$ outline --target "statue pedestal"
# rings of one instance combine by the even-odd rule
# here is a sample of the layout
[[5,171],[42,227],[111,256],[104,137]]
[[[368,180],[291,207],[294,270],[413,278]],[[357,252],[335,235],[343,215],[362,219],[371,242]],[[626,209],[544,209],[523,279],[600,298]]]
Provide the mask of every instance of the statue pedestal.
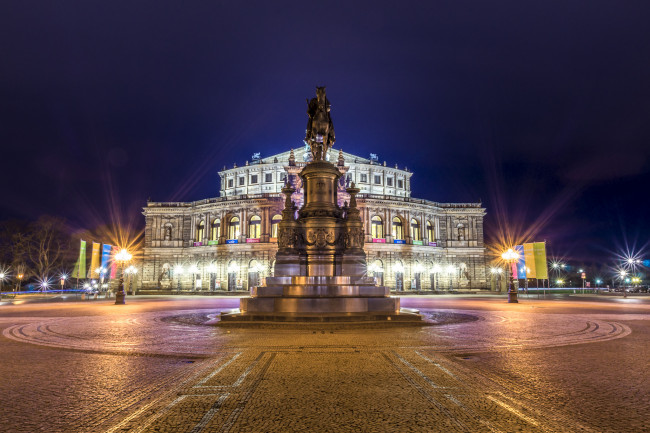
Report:
[[291,322],[302,322],[377,321],[420,322],[422,317],[413,310],[400,310],[400,298],[389,297],[390,289],[382,286],[374,286],[374,278],[343,276],[287,276],[283,277],[267,277],[266,286],[251,288],[251,297],[241,299],[239,312],[221,313],[221,322],[261,322],[268,321]]

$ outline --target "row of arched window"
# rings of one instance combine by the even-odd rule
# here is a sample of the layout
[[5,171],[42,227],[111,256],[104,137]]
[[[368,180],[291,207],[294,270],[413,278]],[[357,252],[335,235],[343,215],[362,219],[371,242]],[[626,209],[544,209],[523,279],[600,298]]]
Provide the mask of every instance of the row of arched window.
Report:
[[[379,216],[376,215],[371,218],[371,234],[373,239],[380,239],[384,238],[384,226],[383,219]],[[392,221],[391,231],[392,237],[396,240],[404,240],[404,230],[402,220],[398,217],[394,217]],[[410,224],[410,233],[412,241],[422,241],[420,226],[420,222],[416,219],[412,217]],[[432,243],[435,239],[435,233],[433,223],[427,220],[426,223],[426,229],[427,239]]]
[[[259,239],[261,235],[261,217],[257,215],[252,215],[248,222],[248,238],[253,239]],[[384,230],[384,223],[382,218],[376,215],[371,218],[371,234],[373,239],[381,239],[385,237]],[[229,219],[227,227],[227,239],[238,239],[241,234],[241,225],[239,217],[234,216]],[[399,217],[392,218],[391,233],[394,240],[404,240],[404,229],[402,221]],[[221,237],[221,219],[218,218],[213,220],[210,226],[209,240],[216,241]],[[410,222],[410,236],[413,241],[422,241],[420,226],[420,222],[413,217]],[[271,218],[271,238],[277,238],[279,223],[282,219],[281,215],[277,214]],[[197,226],[195,236],[195,241],[200,242],[204,239],[206,227],[205,220],[201,220]],[[427,239],[432,243],[435,239],[435,232],[433,223],[427,219],[426,224],[426,229]]]
[[[257,215],[252,215],[248,222],[248,239],[259,239],[261,236],[261,217]],[[239,217],[233,216],[228,221],[226,234],[228,239],[238,239],[241,234],[241,225]],[[216,241],[221,237],[222,229],[221,219],[217,218],[211,222],[209,236],[208,240],[212,241]],[[204,240],[206,227],[205,220],[201,220],[197,225],[195,235],[195,242],[200,242]],[[282,219],[281,215],[277,214],[271,218],[271,238],[277,238],[279,223]]]

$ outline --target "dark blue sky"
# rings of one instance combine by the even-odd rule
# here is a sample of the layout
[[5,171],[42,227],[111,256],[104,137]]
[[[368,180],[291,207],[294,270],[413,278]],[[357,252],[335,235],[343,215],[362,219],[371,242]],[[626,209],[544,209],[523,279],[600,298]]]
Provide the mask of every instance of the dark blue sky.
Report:
[[498,237],[503,222],[520,235],[532,227],[535,240],[547,240],[552,253],[576,259],[608,258],[626,244],[640,248],[648,241],[648,188],[650,184],[650,5],[649,1],[561,1],[333,2],[103,1],[5,2],[0,13],[0,140],[2,147],[0,218],[30,218],[44,213],[65,216],[78,226],[91,227],[110,219],[115,202],[122,217],[143,225],[139,210],[147,201],[190,200],[218,196],[218,169],[246,161],[254,151],[267,155],[300,146],[306,122],[305,98],[314,96],[315,85],[327,85],[339,148],[365,156],[372,151],[391,165],[407,166],[413,173],[413,197],[456,202],[482,200],[487,208],[487,237]]

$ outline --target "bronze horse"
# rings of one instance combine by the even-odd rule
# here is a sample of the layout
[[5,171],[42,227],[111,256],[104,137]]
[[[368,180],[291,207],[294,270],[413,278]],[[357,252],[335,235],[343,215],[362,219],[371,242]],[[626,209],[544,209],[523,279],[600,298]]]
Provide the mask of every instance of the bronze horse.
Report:
[[311,148],[312,154],[314,160],[322,160],[335,142],[335,137],[333,125],[330,113],[330,104],[326,96],[325,87],[317,87],[317,97],[308,101],[308,106],[307,113],[309,117],[307,127],[305,141]]

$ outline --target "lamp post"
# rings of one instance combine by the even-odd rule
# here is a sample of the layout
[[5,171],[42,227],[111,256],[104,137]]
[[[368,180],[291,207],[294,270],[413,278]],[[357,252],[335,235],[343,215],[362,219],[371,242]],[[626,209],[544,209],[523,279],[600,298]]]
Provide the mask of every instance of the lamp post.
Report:
[[503,272],[503,269],[499,267],[493,267],[489,269],[491,273],[495,279],[495,291],[500,291],[500,279]]
[[619,275],[621,282],[624,295],[625,298],[627,294],[627,293],[625,285],[626,275],[627,277],[627,271],[623,270],[619,270]]
[[124,283],[124,265],[132,259],[132,255],[125,249],[121,249],[115,256],[115,260],[120,264],[121,270],[118,292],[116,293],[116,297],[115,304],[125,304],[125,296],[126,298]]
[[421,288],[421,275],[424,270],[424,268],[420,263],[416,263],[414,267],[414,275],[416,282],[416,290],[419,292]]
[[[517,295],[518,295],[516,290],[514,286],[513,277],[511,268],[509,274],[510,275],[509,280],[508,303],[518,303]],[[506,263],[513,264],[517,262],[519,258],[519,254],[510,247],[506,252],[502,253],[501,257]]]
[[450,287],[449,289],[450,291],[453,290],[453,275],[456,271],[456,269],[454,265],[449,265],[446,267],[446,271],[449,276],[449,283]]
[[441,272],[441,270],[442,270],[440,265],[436,263],[437,264],[434,264],[430,271],[430,274],[433,274],[433,285],[432,289],[437,292],[438,280],[438,276]]
[[17,284],[15,290],[16,292],[20,292],[20,291],[22,287],[22,279],[24,278],[24,274],[23,273],[19,273],[17,276]]
[[198,272],[198,266],[195,264],[193,264],[189,266],[188,271],[192,276],[192,284],[191,291],[195,291],[196,289],[196,275]]
[[4,282],[7,277],[7,274],[3,271],[1,271],[0,274],[0,296],[1,298],[3,287],[4,289]]
[[134,276],[137,272],[137,268],[136,267],[131,265],[125,271],[128,277],[129,283],[128,294],[132,294],[134,293],[132,287],[133,280]]
[[64,273],[62,274],[61,275],[60,281],[61,289],[61,294],[63,294],[64,290],[65,283],[67,279],[68,275]]
[[216,266],[212,263],[211,263],[207,266],[208,278],[208,290],[211,291],[215,290],[214,280],[213,276],[216,272]]
[[184,270],[182,265],[176,265],[174,268],[174,274],[177,275],[177,288],[180,293],[181,290],[181,274],[182,276]]

